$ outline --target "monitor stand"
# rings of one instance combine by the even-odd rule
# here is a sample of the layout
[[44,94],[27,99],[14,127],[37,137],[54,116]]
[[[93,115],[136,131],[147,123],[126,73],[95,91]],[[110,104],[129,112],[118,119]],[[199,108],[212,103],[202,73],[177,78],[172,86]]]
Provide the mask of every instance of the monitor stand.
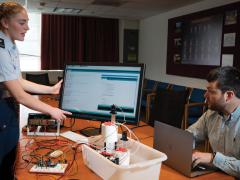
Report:
[[81,134],[88,137],[93,136],[100,135],[101,133],[101,124],[103,123],[101,123],[99,128],[95,127],[87,127],[79,131]]

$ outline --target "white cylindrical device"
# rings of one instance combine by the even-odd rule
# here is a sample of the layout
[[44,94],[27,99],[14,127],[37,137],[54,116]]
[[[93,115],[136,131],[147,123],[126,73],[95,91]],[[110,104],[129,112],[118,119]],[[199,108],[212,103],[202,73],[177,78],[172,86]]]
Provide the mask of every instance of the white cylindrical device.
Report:
[[124,166],[128,166],[130,163],[130,152],[125,148],[117,148],[115,152],[115,158],[119,158],[119,165]]
[[107,151],[111,151],[111,150],[115,149],[115,146],[118,140],[118,128],[114,123],[108,122],[104,122],[106,123],[103,123],[101,128],[102,132],[102,137],[104,140],[104,141],[106,148]]

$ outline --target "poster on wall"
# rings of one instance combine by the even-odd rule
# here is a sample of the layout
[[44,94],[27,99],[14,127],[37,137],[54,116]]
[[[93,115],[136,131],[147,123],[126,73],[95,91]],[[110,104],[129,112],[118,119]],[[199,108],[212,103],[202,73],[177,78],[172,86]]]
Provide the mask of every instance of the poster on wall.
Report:
[[222,66],[233,66],[233,61],[234,55],[232,54],[223,54],[222,57]]
[[231,47],[235,46],[236,33],[226,33],[224,34],[223,47]]
[[192,20],[184,23],[183,31],[182,46],[182,57],[181,64],[203,65],[220,66],[221,49],[222,29],[223,14],[218,14],[201,18]]

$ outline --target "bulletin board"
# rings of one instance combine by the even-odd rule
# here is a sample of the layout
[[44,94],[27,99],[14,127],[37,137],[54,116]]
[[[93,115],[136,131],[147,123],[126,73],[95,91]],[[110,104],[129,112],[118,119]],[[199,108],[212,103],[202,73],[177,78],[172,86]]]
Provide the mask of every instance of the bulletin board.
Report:
[[240,46],[240,26],[239,28],[240,20],[240,2],[230,4],[194,13],[178,17],[172,18],[168,20],[168,31],[167,66],[167,74],[177,75],[189,77],[206,78],[206,75],[211,69],[222,66],[233,66],[240,68]]

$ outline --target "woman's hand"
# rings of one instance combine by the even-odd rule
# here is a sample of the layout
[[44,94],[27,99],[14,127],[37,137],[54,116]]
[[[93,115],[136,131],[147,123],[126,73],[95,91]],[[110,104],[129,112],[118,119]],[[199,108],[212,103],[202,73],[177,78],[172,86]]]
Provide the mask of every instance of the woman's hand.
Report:
[[70,115],[73,113],[66,111],[62,110],[58,108],[53,108],[49,113],[53,119],[60,121],[60,122],[64,120],[65,118],[66,120],[66,115]]
[[63,80],[60,80],[58,83],[51,87],[52,88],[51,93],[52,94],[59,94]]

